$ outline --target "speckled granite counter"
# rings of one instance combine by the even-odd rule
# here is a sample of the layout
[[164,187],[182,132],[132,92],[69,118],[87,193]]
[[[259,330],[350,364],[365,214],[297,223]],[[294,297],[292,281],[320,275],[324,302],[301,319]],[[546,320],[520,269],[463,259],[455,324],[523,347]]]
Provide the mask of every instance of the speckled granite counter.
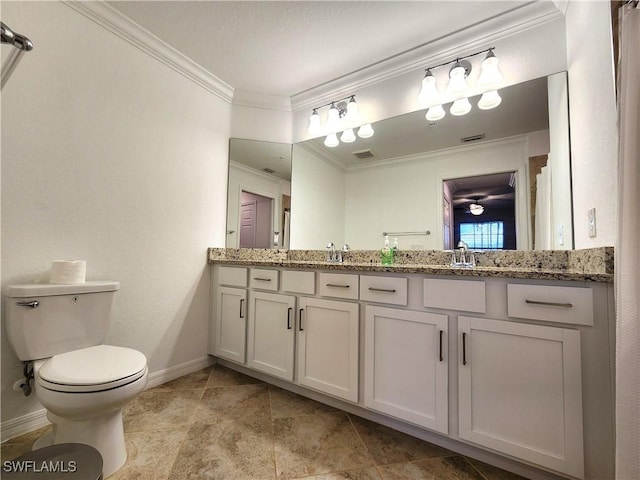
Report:
[[449,264],[451,254],[443,251],[400,251],[393,266],[380,265],[378,250],[354,250],[347,252],[343,263],[326,262],[327,252],[322,250],[234,249],[208,248],[208,262],[232,265],[259,266],[305,269],[338,270],[368,272],[420,273],[430,275],[450,275],[555,280],[606,282],[613,282],[614,247],[603,247],[591,249],[566,251],[562,250],[550,251],[491,251],[476,253],[476,268],[452,268]]

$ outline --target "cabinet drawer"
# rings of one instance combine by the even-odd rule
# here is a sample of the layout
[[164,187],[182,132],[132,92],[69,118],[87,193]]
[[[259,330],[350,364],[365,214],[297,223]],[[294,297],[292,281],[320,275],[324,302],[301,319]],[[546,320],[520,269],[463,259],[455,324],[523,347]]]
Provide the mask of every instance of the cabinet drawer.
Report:
[[269,269],[259,269],[251,268],[249,274],[249,286],[253,288],[272,291],[278,291],[278,271]]
[[360,278],[360,299],[366,301],[370,301],[398,305],[407,305],[407,279],[405,278],[378,276],[366,276],[362,275]]
[[486,306],[485,281],[429,279],[424,279],[423,288],[424,292],[423,303],[425,307],[456,310],[469,312],[486,313]]
[[218,269],[218,283],[221,285],[233,286],[238,287],[247,287],[247,268],[235,267],[220,266]]
[[594,325],[593,310],[593,291],[589,288],[517,284],[508,284],[508,316],[522,318],[562,323],[585,325]]
[[306,294],[312,295],[315,294],[315,272],[285,270],[282,273],[282,290],[288,292]]
[[345,274],[323,273],[319,273],[319,295],[324,296],[358,300],[358,275]]

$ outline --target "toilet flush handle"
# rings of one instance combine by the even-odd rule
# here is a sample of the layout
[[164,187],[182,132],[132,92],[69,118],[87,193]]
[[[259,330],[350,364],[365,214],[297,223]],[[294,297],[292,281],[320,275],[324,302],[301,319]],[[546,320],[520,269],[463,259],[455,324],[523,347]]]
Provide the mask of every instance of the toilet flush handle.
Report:
[[35,308],[39,306],[39,302],[35,300],[31,300],[33,301],[18,301],[17,300],[16,305],[20,306],[24,306],[28,307]]

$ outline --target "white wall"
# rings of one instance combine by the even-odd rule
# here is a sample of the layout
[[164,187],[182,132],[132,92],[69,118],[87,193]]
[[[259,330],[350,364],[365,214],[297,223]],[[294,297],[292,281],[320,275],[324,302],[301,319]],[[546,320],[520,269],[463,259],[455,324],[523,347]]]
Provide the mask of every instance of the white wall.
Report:
[[345,242],[345,184],[344,171],[311,153],[298,145],[293,145],[292,177],[291,200],[291,249],[325,249],[328,243],[332,242],[340,249]]
[[[569,92],[573,194],[575,248],[587,248],[614,245],[616,232],[617,164],[617,137],[615,91],[613,64],[610,4],[605,1],[592,1],[588,2],[570,1],[566,14],[566,35],[569,78]],[[592,238],[588,234],[587,212],[591,208],[596,208],[597,236]]]
[[[2,285],[32,281],[48,268],[52,259],[67,258],[87,259],[87,279],[113,279],[121,282],[107,343],[139,349],[147,356],[151,373],[206,357],[209,312],[209,278],[206,257],[207,246],[224,247],[228,143],[230,132],[230,105],[60,2],[2,2],[2,20],[32,39],[36,47],[23,58],[2,93]],[[21,376],[22,367],[2,336],[2,420],[13,419],[42,408],[35,399],[11,391],[12,382]]]

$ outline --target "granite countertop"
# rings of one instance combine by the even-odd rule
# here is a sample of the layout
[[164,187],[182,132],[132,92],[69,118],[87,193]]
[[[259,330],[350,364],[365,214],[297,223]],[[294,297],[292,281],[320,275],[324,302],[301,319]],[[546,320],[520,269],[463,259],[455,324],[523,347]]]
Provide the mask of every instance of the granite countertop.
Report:
[[605,282],[613,282],[613,247],[602,247],[594,249],[549,251],[492,251],[475,253],[477,267],[471,268],[458,268],[449,266],[451,253],[440,251],[402,251],[398,253],[394,265],[381,265],[378,250],[354,250],[347,252],[343,263],[327,262],[326,258],[327,252],[322,250],[240,249],[208,248],[208,263],[213,264],[242,265],[247,266],[370,272],[415,273],[431,275],[444,275],[486,277]]

